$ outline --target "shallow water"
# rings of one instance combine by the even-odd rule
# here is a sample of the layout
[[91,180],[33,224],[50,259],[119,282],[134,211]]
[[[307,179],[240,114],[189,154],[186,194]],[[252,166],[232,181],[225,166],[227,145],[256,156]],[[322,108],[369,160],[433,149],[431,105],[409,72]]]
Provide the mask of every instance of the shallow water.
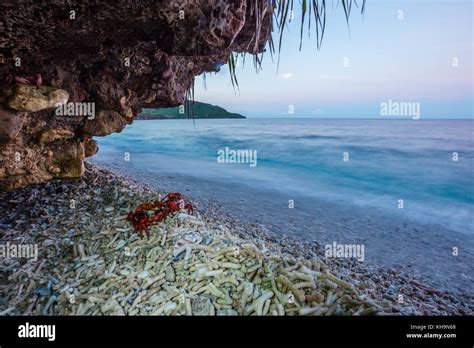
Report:
[[[322,246],[334,243],[363,245],[365,249],[364,262],[375,267],[400,267],[422,277],[432,286],[474,295],[474,283],[473,186],[473,154],[472,121],[394,121],[360,120],[248,120],[197,120],[195,129],[191,121],[137,121],[122,133],[99,139],[100,152],[93,160],[165,191],[180,191],[198,202],[211,203],[223,212],[241,221],[262,224],[272,232],[301,239],[318,241]],[[217,163],[217,150],[226,148],[257,150],[257,165]],[[458,161],[453,161],[453,152],[458,153]],[[344,152],[348,153],[350,161],[344,161]],[[404,208],[399,208],[401,198]],[[295,206],[290,209],[290,199]]]
[[[121,133],[98,139],[100,147],[98,160],[129,168],[141,168],[152,172],[190,175],[199,179],[210,180],[221,184],[232,183],[275,191],[287,196],[286,203],[297,196],[311,198],[387,213],[417,222],[435,224],[453,230],[471,234],[474,229],[474,141],[472,120],[370,120],[322,119],[247,119],[243,120],[196,120],[195,125],[189,120],[137,121]],[[257,154],[257,165],[243,164],[217,163],[218,151],[226,148],[255,150]],[[125,161],[125,152],[130,154],[130,161]]]

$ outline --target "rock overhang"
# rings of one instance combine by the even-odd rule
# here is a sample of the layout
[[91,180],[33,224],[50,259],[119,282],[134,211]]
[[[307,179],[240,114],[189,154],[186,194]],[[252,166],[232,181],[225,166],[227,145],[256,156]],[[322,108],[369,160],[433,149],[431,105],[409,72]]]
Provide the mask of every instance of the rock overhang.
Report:
[[[112,2],[100,1],[89,2],[53,0],[42,3],[32,0],[2,1],[0,8],[0,124],[3,128],[0,132],[0,188],[13,189],[58,178],[62,179],[78,177],[83,174],[83,162],[86,156],[95,154],[98,148],[92,136],[102,136],[121,131],[140,111],[142,107],[168,107],[181,105],[194,82],[194,76],[213,71],[234,52],[255,54],[263,51],[271,31],[271,10],[260,18],[263,30],[256,39],[251,0],[217,0],[141,1],[121,0]],[[94,103],[95,114],[93,118],[82,115],[56,115],[55,108],[62,103]],[[33,84],[26,85],[7,78],[33,76],[42,76],[42,85],[39,89]]]

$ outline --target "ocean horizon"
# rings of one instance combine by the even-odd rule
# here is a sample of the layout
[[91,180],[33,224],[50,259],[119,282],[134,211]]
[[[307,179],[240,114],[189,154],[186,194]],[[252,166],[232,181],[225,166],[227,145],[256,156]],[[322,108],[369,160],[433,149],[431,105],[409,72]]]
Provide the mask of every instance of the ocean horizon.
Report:
[[[320,317],[307,321],[309,332],[317,327],[318,335],[306,335],[311,343],[391,343],[418,342],[472,343],[472,330],[465,329],[474,315],[474,150],[472,1],[367,1],[207,0],[185,1],[34,1],[0,2],[0,206],[0,316],[6,317],[5,343],[28,342],[28,337],[59,342],[125,343],[124,333],[158,326],[167,332],[165,316],[207,317],[205,332],[193,323],[183,341],[210,343],[207,323],[214,316],[249,316]],[[262,321],[263,341],[296,344],[307,339],[278,333],[306,330],[298,320]],[[231,335],[228,321],[225,328],[213,327],[213,341],[248,342],[247,334]],[[118,334],[100,336],[102,325],[89,325],[94,316],[113,319]],[[329,317],[399,317],[395,321],[323,319]],[[146,342],[149,335],[129,336],[130,343]],[[73,336],[83,324],[90,335]],[[37,315],[36,324],[20,322]],[[141,323],[139,316],[157,317]],[[435,322],[433,317],[454,317]]]

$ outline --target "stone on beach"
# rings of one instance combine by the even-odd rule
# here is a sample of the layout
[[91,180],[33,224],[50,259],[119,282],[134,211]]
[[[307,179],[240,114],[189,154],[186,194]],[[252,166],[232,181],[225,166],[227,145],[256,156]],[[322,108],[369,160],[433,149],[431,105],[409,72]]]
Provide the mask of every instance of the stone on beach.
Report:
[[[285,241],[281,244],[272,242],[263,235],[255,237],[250,229],[240,233],[233,224],[211,219],[199,214],[195,216],[180,214],[151,228],[151,240],[138,238],[126,220],[125,215],[138,204],[158,196],[158,192],[89,164],[84,178],[68,182],[52,182],[27,189],[2,194],[1,207],[6,214],[1,226],[3,242],[14,239],[18,230],[25,231],[23,244],[40,244],[38,259],[2,259],[0,276],[4,280],[0,286],[0,312],[6,315],[40,314],[65,315],[343,315],[460,314],[473,313],[472,307],[449,294],[433,292],[422,284],[396,274],[379,272],[369,273],[351,266],[334,262],[324,263],[318,255],[303,252],[308,248]],[[387,297],[388,283],[397,289],[393,296]],[[403,302],[399,301],[397,292],[403,295]],[[40,297],[39,289],[48,289]],[[29,209],[23,209],[23,204],[29,204]],[[428,295],[435,301],[426,301]]]

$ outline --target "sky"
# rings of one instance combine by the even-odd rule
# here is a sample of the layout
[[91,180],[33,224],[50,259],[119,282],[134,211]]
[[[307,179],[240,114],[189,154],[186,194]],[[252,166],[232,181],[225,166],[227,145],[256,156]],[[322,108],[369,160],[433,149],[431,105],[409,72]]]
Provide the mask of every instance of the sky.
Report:
[[237,76],[240,88],[239,92],[235,92],[231,84],[227,66],[223,66],[219,73],[206,75],[206,84],[201,76],[196,78],[196,100],[221,106],[232,112],[237,112],[249,117],[265,117],[380,118],[381,103],[391,101],[401,103],[419,103],[422,118],[473,118],[473,19],[473,0],[367,0],[365,15],[353,10],[348,29],[342,7],[335,1],[332,9],[330,0],[328,6],[326,30],[321,49],[317,51],[314,30],[310,39],[305,28],[302,51],[299,51],[299,35],[301,15],[295,6],[294,17],[284,35],[279,70],[276,57],[272,60],[269,53],[264,55],[263,70],[256,72],[250,55],[244,65],[240,60],[237,69]]

